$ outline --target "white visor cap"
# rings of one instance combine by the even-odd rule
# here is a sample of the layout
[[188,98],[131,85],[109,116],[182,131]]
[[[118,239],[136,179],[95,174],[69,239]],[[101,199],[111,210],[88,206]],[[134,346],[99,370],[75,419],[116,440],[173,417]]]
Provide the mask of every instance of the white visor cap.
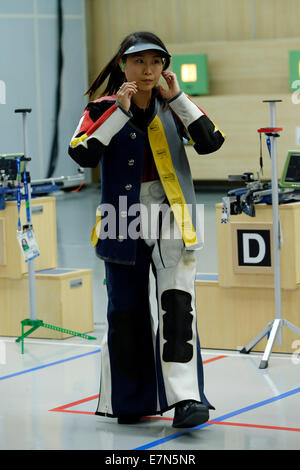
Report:
[[137,42],[137,43],[129,47],[123,54],[124,55],[132,54],[143,51],[148,50],[157,50],[161,52],[165,55],[169,57],[171,57],[171,56],[166,50],[159,46],[153,43],[147,42]]

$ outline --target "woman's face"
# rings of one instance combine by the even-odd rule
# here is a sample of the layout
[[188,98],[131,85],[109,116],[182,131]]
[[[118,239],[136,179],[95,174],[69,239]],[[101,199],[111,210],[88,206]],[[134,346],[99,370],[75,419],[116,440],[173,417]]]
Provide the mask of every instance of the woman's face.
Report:
[[157,51],[153,50],[148,50],[133,54],[129,54],[124,64],[124,71],[127,81],[130,82],[134,81],[137,85],[139,91],[148,91],[152,89],[157,83],[163,70],[163,60],[161,56]]

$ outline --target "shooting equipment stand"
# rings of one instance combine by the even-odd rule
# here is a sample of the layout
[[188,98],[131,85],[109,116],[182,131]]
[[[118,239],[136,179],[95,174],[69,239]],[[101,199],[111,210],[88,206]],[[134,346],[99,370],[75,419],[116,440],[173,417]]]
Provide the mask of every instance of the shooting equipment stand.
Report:
[[272,201],[273,223],[273,255],[274,277],[275,314],[275,319],[267,324],[265,328],[239,352],[241,353],[248,354],[256,344],[268,334],[268,340],[259,368],[264,369],[268,367],[268,363],[272,350],[276,338],[278,346],[282,344],[282,327],[285,326],[299,335],[300,335],[300,329],[292,324],[288,321],[282,318],[281,305],[281,292],[280,269],[280,255],[281,239],[278,200],[278,187],[277,164],[277,144],[276,139],[283,128],[276,127],[276,102],[280,102],[283,100],[264,100],[263,102],[269,103],[270,107],[270,127],[258,129],[258,132],[264,133],[271,138],[271,147],[272,185]]
[[[46,323],[41,320],[36,320],[26,319],[21,321],[22,328],[22,332],[21,336],[16,339],[16,342],[21,342],[21,353],[24,354],[24,338],[26,337],[38,328],[41,327],[47,328],[53,330],[72,335],[73,336],[77,336],[90,340],[94,340],[97,338],[92,336],[91,336],[81,333],[80,333],[53,325]],[[32,326],[32,328],[26,332],[24,334],[24,327],[26,326]]]
[[[34,259],[32,259],[27,262],[28,266],[28,278],[29,292],[30,314],[30,319],[25,319],[21,321],[22,333],[16,340],[16,342],[21,342],[21,353],[24,354],[24,338],[40,327],[44,327],[50,329],[75,336],[79,336],[91,340],[95,340],[96,338],[82,333],[78,333],[70,330],[46,323],[36,318],[36,287],[35,280]],[[25,166],[27,159],[27,140],[26,123],[27,113],[31,113],[31,109],[25,108],[27,109],[16,109],[15,113],[22,113],[23,123],[24,151]],[[28,224],[31,224],[31,185],[29,179],[28,188],[29,202],[28,200],[29,208],[30,220],[26,220]],[[32,328],[24,333],[24,326],[32,326]]]

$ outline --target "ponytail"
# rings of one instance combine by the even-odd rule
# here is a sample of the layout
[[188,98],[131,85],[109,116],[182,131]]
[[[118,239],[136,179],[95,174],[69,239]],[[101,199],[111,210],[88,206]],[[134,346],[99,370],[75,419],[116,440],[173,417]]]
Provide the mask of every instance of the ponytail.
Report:
[[119,58],[120,60],[119,54],[116,54],[106,66],[102,70],[99,74],[84,95],[88,95],[90,99],[101,85],[105,82],[108,76],[109,78],[107,85],[105,89],[100,96],[110,95],[115,94],[120,87],[124,81],[125,74],[121,70],[119,66]]

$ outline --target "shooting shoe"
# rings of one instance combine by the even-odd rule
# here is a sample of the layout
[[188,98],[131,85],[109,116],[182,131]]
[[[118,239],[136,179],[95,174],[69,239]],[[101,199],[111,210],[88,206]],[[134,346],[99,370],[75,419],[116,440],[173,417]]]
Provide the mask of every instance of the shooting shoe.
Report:
[[139,415],[120,415],[118,418],[118,424],[136,424],[140,422],[141,420],[141,416]]
[[209,417],[209,410],[207,406],[202,403],[192,400],[187,400],[182,402],[175,407],[174,417],[172,426],[176,428],[187,428],[197,426],[204,423],[208,421]]

